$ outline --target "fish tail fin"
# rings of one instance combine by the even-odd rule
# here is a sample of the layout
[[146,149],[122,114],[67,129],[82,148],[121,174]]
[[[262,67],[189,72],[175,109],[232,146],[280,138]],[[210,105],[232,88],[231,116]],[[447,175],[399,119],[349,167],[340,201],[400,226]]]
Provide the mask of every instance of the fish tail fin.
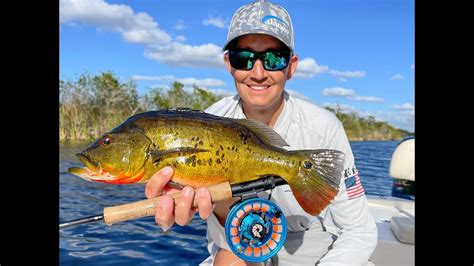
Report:
[[318,150],[301,150],[293,152],[301,156],[301,161],[297,177],[287,181],[292,190],[295,197],[300,205],[304,210],[312,215],[318,215],[330,202],[337,194],[343,171],[345,154],[337,150],[320,149]]

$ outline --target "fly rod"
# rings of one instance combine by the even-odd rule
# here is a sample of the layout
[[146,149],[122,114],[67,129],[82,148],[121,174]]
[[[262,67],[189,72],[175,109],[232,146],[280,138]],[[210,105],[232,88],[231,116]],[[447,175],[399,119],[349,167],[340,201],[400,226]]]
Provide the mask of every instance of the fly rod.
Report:
[[[156,208],[162,196],[152,198],[126,204],[103,208],[103,214],[87,217],[66,222],[60,224],[58,229],[64,229],[79,225],[103,220],[109,226],[119,222],[149,216],[155,216]],[[256,193],[275,188],[277,186],[287,184],[285,180],[277,176],[268,176],[260,179],[231,185],[229,182],[225,182],[208,187],[211,197],[211,201],[214,203],[220,201],[232,199],[234,197],[240,197],[242,198],[256,196]],[[181,193],[177,192],[169,195],[173,198],[176,205]],[[197,203],[194,198],[193,207],[197,207]]]

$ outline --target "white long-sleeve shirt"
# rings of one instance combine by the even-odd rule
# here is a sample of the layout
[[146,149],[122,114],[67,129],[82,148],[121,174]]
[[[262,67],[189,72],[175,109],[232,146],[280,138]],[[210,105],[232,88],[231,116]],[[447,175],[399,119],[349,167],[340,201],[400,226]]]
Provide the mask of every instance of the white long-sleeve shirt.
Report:
[[[273,129],[289,144],[288,150],[309,149],[336,149],[345,153],[344,173],[339,186],[339,192],[331,203],[317,216],[313,216],[307,213],[300,207],[288,185],[276,187],[272,192],[272,199],[281,209],[287,219],[288,234],[285,246],[277,253],[279,265],[298,265],[319,263],[318,265],[365,265],[377,244],[377,229],[369,208],[354,162],[353,154],[342,124],[333,113],[295,95],[284,92],[285,101],[283,110],[277,120]],[[211,255],[203,264],[212,263],[213,259],[219,248],[230,249],[226,241],[223,227],[218,221],[215,215],[211,214],[207,221],[208,249]],[[207,109],[206,112],[220,116],[235,118],[246,118],[240,103],[240,99],[237,95],[224,98]],[[261,192],[258,197],[268,198],[268,192]]]

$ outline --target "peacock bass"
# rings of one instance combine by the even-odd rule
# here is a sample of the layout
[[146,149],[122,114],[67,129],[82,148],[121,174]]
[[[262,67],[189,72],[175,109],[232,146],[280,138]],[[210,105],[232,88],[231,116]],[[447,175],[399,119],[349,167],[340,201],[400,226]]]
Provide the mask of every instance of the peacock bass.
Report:
[[76,154],[86,167],[71,167],[68,172],[87,180],[118,184],[145,182],[160,169],[166,166],[174,167],[173,183],[181,186],[204,187],[227,181],[232,184],[255,180],[265,176],[274,175],[282,177],[288,184],[301,207],[307,212],[313,215],[319,214],[337,194],[343,168],[344,155],[341,151],[325,149],[288,151],[282,147],[289,146],[276,132],[262,123],[254,120],[225,118],[198,111],[187,109],[165,109],[146,112],[132,116],[109,132],[104,134],[83,151]]

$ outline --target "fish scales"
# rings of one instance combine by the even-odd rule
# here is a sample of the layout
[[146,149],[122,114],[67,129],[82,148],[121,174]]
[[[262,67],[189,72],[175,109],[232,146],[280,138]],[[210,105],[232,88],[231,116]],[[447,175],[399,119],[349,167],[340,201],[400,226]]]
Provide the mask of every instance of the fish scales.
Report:
[[[177,154],[177,157],[173,157],[162,160],[156,167],[160,168],[169,165],[175,168],[174,182],[190,185],[195,187],[208,186],[217,182],[229,181],[233,184],[257,179],[266,175],[282,175],[289,176],[297,174],[297,169],[292,165],[296,160],[288,157],[286,150],[265,144],[249,129],[235,122],[224,122],[214,119],[195,117],[185,118],[179,117],[152,117],[136,121],[134,125],[143,129],[146,135],[157,145],[157,149],[168,150],[178,149],[182,147],[188,147],[206,150],[205,152],[199,152],[191,154]],[[155,172],[156,168],[150,166],[150,171]]]

